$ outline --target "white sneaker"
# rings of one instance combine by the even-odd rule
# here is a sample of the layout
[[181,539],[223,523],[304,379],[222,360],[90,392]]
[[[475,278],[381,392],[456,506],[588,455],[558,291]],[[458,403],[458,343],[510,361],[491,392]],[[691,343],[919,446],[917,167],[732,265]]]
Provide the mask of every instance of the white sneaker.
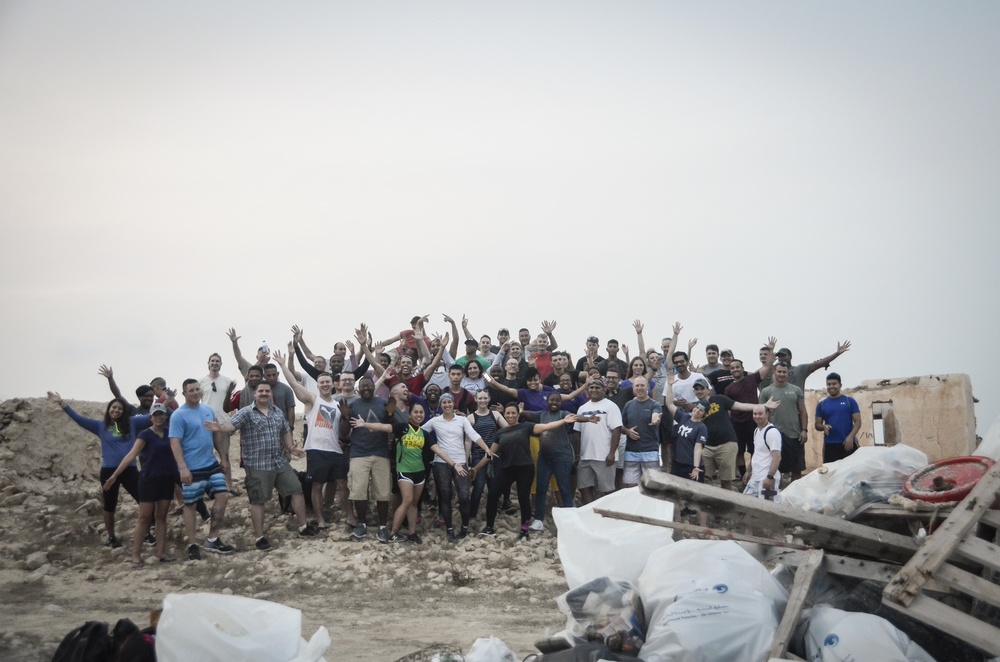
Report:
[[529,527],[530,530],[535,531],[541,531],[544,529],[544,525],[542,521],[538,519],[532,521]]

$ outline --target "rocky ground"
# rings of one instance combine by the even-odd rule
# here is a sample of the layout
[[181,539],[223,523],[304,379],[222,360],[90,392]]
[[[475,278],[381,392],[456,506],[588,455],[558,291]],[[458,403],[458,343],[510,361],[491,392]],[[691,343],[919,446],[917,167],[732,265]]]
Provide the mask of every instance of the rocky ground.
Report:
[[[231,499],[223,537],[240,551],[224,557],[203,553],[204,560],[158,564],[149,547],[145,567],[133,569],[129,551],[104,547],[97,477],[100,453],[97,438],[77,427],[56,407],[42,399],[18,399],[0,403],[0,592],[0,660],[48,660],[66,632],[88,620],[114,621],[125,616],[143,627],[168,593],[207,591],[266,599],[303,610],[303,635],[308,639],[320,625],[329,628],[332,643],[326,659],[393,660],[440,642],[467,652],[476,638],[495,634],[522,658],[534,649],[532,642],[565,626],[553,599],[566,590],[552,528],[518,542],[515,517],[500,516],[497,538],[470,537],[453,544],[446,543],[442,529],[424,527],[422,545],[350,541],[346,527],[334,528],[324,538],[298,539],[291,518],[280,513],[276,505],[269,509],[266,524],[273,551],[254,551],[246,496]],[[120,535],[130,536],[136,513],[134,501],[123,497],[117,519]],[[183,538],[180,517],[170,517],[168,552],[183,559]],[[99,403],[70,402],[82,414],[97,418],[104,410]]]

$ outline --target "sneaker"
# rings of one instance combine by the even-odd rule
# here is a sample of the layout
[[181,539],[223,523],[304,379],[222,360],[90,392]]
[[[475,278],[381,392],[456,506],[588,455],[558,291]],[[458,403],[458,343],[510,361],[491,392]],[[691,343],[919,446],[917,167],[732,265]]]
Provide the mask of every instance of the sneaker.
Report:
[[405,537],[397,533],[391,536],[388,540],[389,543],[400,543],[406,541],[408,537]]
[[540,519],[536,519],[532,521],[529,527],[530,530],[535,531],[541,531],[545,528],[543,523]]
[[378,530],[376,536],[379,542],[384,544],[389,542],[389,532],[387,526],[381,525]]
[[300,537],[315,537],[319,535],[320,531],[315,525],[307,524],[297,530]]
[[415,534],[408,534],[406,537],[406,541],[410,543],[417,544],[422,544],[422,539],[418,534],[414,533]]
[[529,530],[521,530],[519,537],[519,540],[528,540],[529,538]]
[[149,545],[155,545],[156,541],[155,536],[151,533],[147,533],[143,540],[144,544]]
[[190,544],[187,548],[187,556],[188,560],[201,560],[201,556],[200,551],[198,545],[194,544]]
[[360,540],[364,539],[367,535],[367,527],[365,523],[359,523],[351,534],[350,537],[355,540]]
[[260,551],[268,551],[272,549],[272,547],[266,537],[263,536],[256,540],[255,544],[255,548]]
[[457,537],[459,539],[463,539],[467,537],[468,533],[468,526],[462,526],[459,533]]
[[121,548],[122,546],[121,542],[118,540],[116,536],[109,536],[108,540],[106,541],[105,546],[114,549]]
[[447,541],[450,543],[454,543],[458,541],[457,540],[454,529],[449,527],[446,532]]
[[224,543],[221,538],[217,538],[213,541],[207,539],[203,545],[203,547],[208,551],[224,555],[232,554],[235,550],[235,548]]
[[509,504],[503,508],[503,513],[509,516],[515,515],[518,511],[518,507],[511,504]]
[[478,533],[479,536],[496,537],[496,530],[492,527],[486,527]]

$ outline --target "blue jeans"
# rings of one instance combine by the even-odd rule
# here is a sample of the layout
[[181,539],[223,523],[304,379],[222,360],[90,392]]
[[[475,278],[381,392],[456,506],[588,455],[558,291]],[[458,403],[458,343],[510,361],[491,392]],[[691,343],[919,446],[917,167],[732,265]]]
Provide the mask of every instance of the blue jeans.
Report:
[[554,475],[562,503],[562,507],[567,508],[574,507],[574,503],[570,477],[573,465],[573,460],[555,461],[547,460],[544,455],[540,453],[537,459],[536,482],[535,519],[544,520],[547,493],[550,477]]

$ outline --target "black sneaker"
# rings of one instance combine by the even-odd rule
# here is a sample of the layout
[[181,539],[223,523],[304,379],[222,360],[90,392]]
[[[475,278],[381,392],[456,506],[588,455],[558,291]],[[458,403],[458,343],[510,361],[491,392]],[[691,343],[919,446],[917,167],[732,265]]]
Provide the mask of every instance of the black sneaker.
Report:
[[365,523],[359,523],[354,530],[350,535],[351,539],[360,540],[364,539],[367,535],[367,527]]
[[529,530],[525,529],[522,529],[519,536],[519,540],[528,540],[529,538]]
[[457,542],[457,538],[455,532],[453,528],[448,528],[446,532],[447,541],[450,543],[454,543]]
[[201,556],[199,548],[197,544],[192,544],[187,546],[187,556],[188,560],[201,560]]
[[459,539],[463,539],[467,537],[468,533],[468,526],[462,526],[459,533],[457,537]]
[[379,526],[376,536],[379,542],[384,544],[389,542],[389,532],[387,526]]
[[256,540],[255,544],[255,548],[260,551],[268,551],[272,549],[270,544],[266,537],[263,536]]
[[422,544],[422,539],[418,534],[414,533],[415,534],[408,534],[406,537],[406,541],[410,543],[417,544]]
[[297,530],[300,537],[314,537],[318,536],[320,532],[318,528],[311,524],[307,524]]
[[388,540],[389,543],[399,543],[403,542],[407,540],[407,538],[397,533],[391,536]]
[[116,536],[109,536],[108,540],[106,541],[105,546],[110,547],[108,548],[114,549],[121,548],[122,545]]
[[151,533],[147,533],[143,540],[144,544],[149,545],[155,545],[156,541],[155,536]]
[[235,550],[235,548],[224,543],[219,537],[214,540],[216,541],[206,540],[203,546],[207,551],[224,555],[232,554]]
[[497,533],[493,527],[486,527],[481,531],[477,534],[480,536],[495,537]]
[[503,510],[504,514],[510,516],[514,515],[519,511],[518,507],[512,504],[508,504]]

